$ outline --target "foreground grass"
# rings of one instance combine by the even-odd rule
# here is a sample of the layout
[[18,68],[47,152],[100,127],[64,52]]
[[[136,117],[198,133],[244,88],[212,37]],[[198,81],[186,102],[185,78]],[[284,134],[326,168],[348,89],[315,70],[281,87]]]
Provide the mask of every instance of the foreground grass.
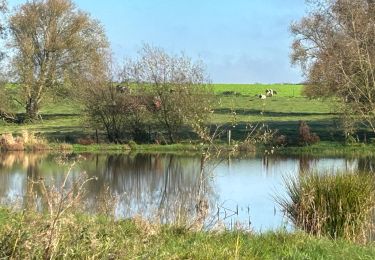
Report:
[[48,217],[37,214],[27,213],[13,213],[6,209],[0,209],[0,258],[30,259],[48,257],[52,258],[83,259],[130,259],[134,258],[149,259],[285,259],[375,259],[375,248],[373,244],[359,245],[339,240],[334,241],[324,238],[318,239],[303,233],[270,232],[263,234],[251,234],[237,231],[217,233],[205,232],[192,232],[183,228],[167,226],[155,226],[140,220],[130,220],[116,221],[103,217],[93,217],[78,215],[71,215],[61,218],[57,229],[53,231],[53,237],[52,250],[45,250],[51,230]]

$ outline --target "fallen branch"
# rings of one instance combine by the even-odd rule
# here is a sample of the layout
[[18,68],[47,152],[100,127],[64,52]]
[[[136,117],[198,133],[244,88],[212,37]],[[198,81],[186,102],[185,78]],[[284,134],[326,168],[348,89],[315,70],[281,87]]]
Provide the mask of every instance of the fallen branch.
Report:
[[6,122],[12,123],[17,122],[17,117],[12,113],[10,113],[0,110],[0,119]]

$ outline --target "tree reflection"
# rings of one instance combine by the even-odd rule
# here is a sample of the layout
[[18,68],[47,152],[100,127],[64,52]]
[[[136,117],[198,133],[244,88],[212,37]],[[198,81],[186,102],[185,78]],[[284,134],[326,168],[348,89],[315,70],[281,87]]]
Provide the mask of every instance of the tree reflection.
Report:
[[22,205],[22,207],[27,207],[27,200],[22,199],[30,192],[31,187],[28,183],[28,179],[32,180],[39,179],[39,166],[42,161],[47,155],[46,153],[36,153],[14,152],[10,152],[6,153],[0,153],[0,199],[3,204],[13,204],[18,203]]
[[[181,157],[174,155],[156,155],[138,154],[133,156],[120,155],[100,156],[96,158],[95,170],[90,173],[97,176],[98,180],[90,183],[88,189],[91,200],[91,207],[98,207],[101,205],[95,205],[95,198],[99,197],[98,190],[105,186],[108,186],[112,195],[116,194],[119,198],[116,210],[116,216],[129,217],[136,215],[140,215],[146,218],[155,218],[162,223],[181,222],[191,218],[195,211],[196,201],[201,183],[199,174],[200,166],[200,159],[195,157]],[[211,205],[215,204],[215,198],[210,180],[210,178],[205,178],[204,183],[205,196],[208,197]]]

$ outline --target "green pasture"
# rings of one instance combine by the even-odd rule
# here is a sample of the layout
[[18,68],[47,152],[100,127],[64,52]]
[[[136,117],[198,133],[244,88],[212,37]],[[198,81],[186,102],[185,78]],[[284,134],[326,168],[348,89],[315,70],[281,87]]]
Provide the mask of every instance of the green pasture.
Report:
[[214,84],[213,89],[214,89],[214,93],[218,95],[229,94],[228,92],[236,92],[233,94],[248,96],[252,96],[261,94],[265,94],[266,89],[271,89],[277,92],[277,96],[282,97],[300,97],[303,89],[303,85],[289,84]]
[[[215,96],[214,111],[209,123],[212,125],[235,124],[233,131],[233,138],[240,139],[247,135],[247,125],[259,122],[266,124],[273,129],[277,129],[279,133],[287,136],[292,140],[296,138],[299,121],[302,120],[307,121],[312,131],[317,133],[324,141],[339,141],[343,139],[337,112],[335,108],[335,102],[331,100],[312,100],[306,97],[302,96],[303,85],[283,84],[214,84],[213,89]],[[0,123],[0,133],[11,132],[16,133],[25,129],[42,134],[51,141],[69,142],[73,142],[78,138],[90,136],[94,135],[94,130],[85,126],[84,118],[82,115],[83,107],[81,104],[68,100],[61,100],[56,101],[50,99],[45,101],[41,111],[42,121],[35,123],[23,125]],[[277,91],[277,95],[262,100],[254,95],[265,93],[266,89],[272,89]],[[194,136],[184,129],[183,137]],[[12,84],[9,88],[16,88]],[[19,107],[19,111],[22,112],[22,107]]]

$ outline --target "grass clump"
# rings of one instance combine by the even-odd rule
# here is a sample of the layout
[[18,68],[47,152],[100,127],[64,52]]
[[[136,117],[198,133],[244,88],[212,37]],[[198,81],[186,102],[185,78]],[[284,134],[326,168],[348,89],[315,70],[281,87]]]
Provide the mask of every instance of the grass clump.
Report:
[[279,198],[277,199],[289,219],[299,228],[310,234],[318,236],[327,236],[334,239],[341,238],[356,242],[366,242],[370,231],[373,225],[372,215],[375,205],[375,193],[374,176],[368,173],[350,173],[340,172],[334,173],[328,172],[320,173],[314,172],[305,174],[296,179],[286,180],[287,190],[287,198]]
[[50,148],[47,141],[43,138],[34,134],[33,132],[28,132],[30,131],[23,130],[21,134],[21,136],[14,137],[13,134],[9,133],[2,134],[0,137],[0,150],[7,151],[25,151],[23,150],[37,151],[50,150]]

